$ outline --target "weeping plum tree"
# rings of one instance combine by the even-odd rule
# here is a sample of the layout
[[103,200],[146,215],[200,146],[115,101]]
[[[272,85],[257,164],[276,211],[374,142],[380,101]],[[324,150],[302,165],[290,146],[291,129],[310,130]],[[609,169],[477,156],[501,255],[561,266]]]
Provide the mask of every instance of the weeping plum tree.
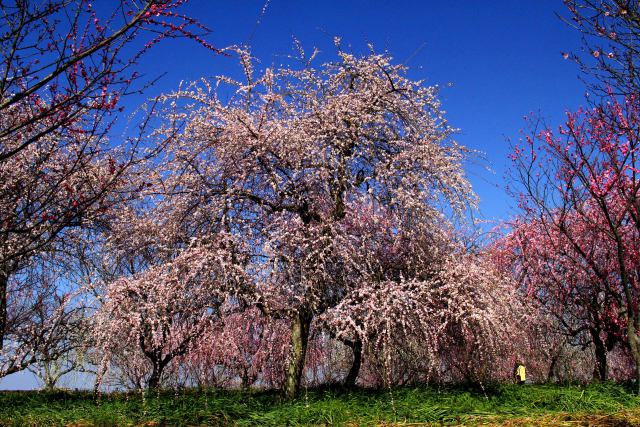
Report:
[[414,382],[457,380],[479,384],[491,380],[508,378],[515,357],[531,346],[526,331],[518,331],[518,324],[531,328],[536,327],[535,311],[519,297],[510,278],[491,266],[491,262],[482,255],[469,253],[452,234],[452,229],[400,216],[375,203],[363,203],[357,208],[358,216],[348,231],[348,241],[343,242],[345,250],[353,254],[352,259],[357,274],[353,278],[354,283],[339,303],[322,314],[321,319],[338,337],[346,336],[370,349],[371,357],[377,358],[382,367],[382,379],[387,385]]
[[220,313],[219,309],[238,282],[242,281],[243,272],[234,265],[225,246],[225,236],[219,236],[213,244],[195,244],[179,252],[175,258],[131,276],[118,279],[108,285],[101,308],[94,318],[98,345],[104,356],[103,371],[107,366],[110,355],[122,350],[137,349],[138,355],[137,360],[150,368],[146,381],[148,388],[159,388],[164,369],[175,359],[186,354]]
[[360,198],[365,197],[392,211],[405,213],[416,223],[434,224],[441,220],[440,209],[459,214],[476,201],[461,165],[468,151],[450,139],[453,132],[444,118],[436,97],[437,89],[406,78],[404,66],[393,65],[389,56],[373,54],[359,58],[339,49],[336,61],[313,67],[268,69],[257,75],[247,52],[240,52],[247,80],[243,83],[221,77],[213,87],[206,83],[175,94],[172,99],[190,103],[180,117],[187,123],[180,137],[193,157],[207,158],[208,169],[202,180],[210,184],[210,195],[223,193],[226,201],[226,216],[230,229],[254,243],[253,269],[256,278],[250,300],[271,317],[289,319],[291,326],[291,345],[284,392],[291,397],[298,393],[303,372],[311,322],[314,318],[340,303],[349,290],[360,285],[355,279],[354,255],[341,243],[349,238],[348,223],[357,219]]
[[127,364],[120,355],[129,353],[127,369],[138,377],[136,386],[159,387],[165,370],[174,360],[187,356],[195,347],[200,351],[207,345],[200,341],[212,337],[209,333],[221,317],[221,308],[249,282],[245,279],[247,262],[243,243],[232,234],[225,219],[225,204],[218,191],[212,191],[206,178],[209,165],[197,162],[179,141],[162,138],[165,149],[162,156],[137,165],[136,172],[140,190],[136,198],[131,200],[110,220],[103,244],[98,249],[112,273],[96,285],[98,310],[94,318],[94,335],[103,357],[102,373],[111,365]]

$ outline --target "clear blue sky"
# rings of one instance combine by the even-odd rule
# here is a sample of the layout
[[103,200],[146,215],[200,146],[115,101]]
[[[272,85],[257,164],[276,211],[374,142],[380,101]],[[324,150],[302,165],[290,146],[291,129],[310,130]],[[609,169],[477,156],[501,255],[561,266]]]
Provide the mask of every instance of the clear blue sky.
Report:
[[[399,62],[407,62],[411,76],[443,87],[441,98],[452,126],[462,129],[457,141],[485,153],[494,175],[476,167],[469,170],[474,187],[481,199],[481,211],[485,219],[498,220],[509,215],[511,202],[504,192],[504,176],[509,146],[506,137],[517,139],[524,122],[522,118],[530,112],[539,112],[552,123],[561,123],[565,111],[584,104],[584,86],[578,79],[578,70],[575,64],[562,58],[560,51],[577,52],[580,45],[579,35],[555,15],[565,13],[561,0],[466,0],[450,1],[436,0],[393,1],[389,0],[313,1],[271,0],[259,26],[256,22],[264,0],[191,0],[183,10],[214,30],[208,39],[218,48],[247,42],[251,34],[254,55],[260,58],[264,67],[282,63],[293,51],[292,36],[296,37],[309,52],[314,46],[323,51],[317,60],[330,60],[335,51],[331,42],[334,36],[342,37],[344,45],[351,45],[354,52],[366,52],[367,43],[373,43],[377,50],[389,52]],[[147,55],[141,63],[141,71],[152,77],[167,73],[160,81],[146,92],[148,97],[176,89],[181,80],[189,81],[209,76],[238,73],[235,59],[218,56],[185,40],[168,40]],[[32,388],[37,385],[31,374],[24,373],[0,380],[0,388]],[[142,98],[130,98],[127,102],[130,111]]]

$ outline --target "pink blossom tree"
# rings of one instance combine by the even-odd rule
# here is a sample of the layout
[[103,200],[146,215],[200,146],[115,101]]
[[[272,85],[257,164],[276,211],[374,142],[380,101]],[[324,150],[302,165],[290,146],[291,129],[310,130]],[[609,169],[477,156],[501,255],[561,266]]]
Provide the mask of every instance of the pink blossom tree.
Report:
[[[229,225],[255,243],[254,267],[257,279],[251,299],[269,316],[289,319],[291,323],[291,350],[286,373],[285,393],[291,397],[298,392],[302,378],[311,324],[314,318],[339,303],[351,287],[359,285],[350,279],[351,253],[346,252],[340,242],[346,238],[344,224],[358,206],[355,201],[364,195],[391,209],[411,212],[416,221],[432,223],[440,218],[436,213],[440,207],[461,213],[476,200],[461,166],[468,151],[450,139],[453,132],[444,118],[436,97],[437,89],[406,78],[404,67],[392,64],[387,56],[374,54],[358,58],[339,49],[338,60],[319,67],[268,69],[257,76],[248,53],[240,52],[246,75],[245,84],[222,77],[213,87],[206,83],[177,93],[174,98],[189,103],[189,113],[185,113],[187,122],[181,138],[190,151],[209,158],[210,176],[226,176],[224,182],[209,179],[211,193],[222,192],[227,199]],[[218,96],[218,86],[226,84],[236,89],[229,102]]]
[[[609,280],[614,273],[609,271],[606,275],[599,275],[585,266],[580,250],[588,249],[590,260],[594,265],[611,266],[612,247],[607,245],[576,215],[568,215],[563,221],[574,237],[571,241],[561,231],[543,221],[520,219],[512,224],[512,229],[498,245],[513,274],[519,278],[524,293],[538,301],[545,312],[555,318],[559,329],[568,339],[572,345],[584,348],[592,346],[595,353],[595,365],[593,377],[603,381],[607,379],[607,355],[617,344],[625,342],[618,303],[619,296],[611,292]],[[574,246],[574,242],[578,244],[578,249]]]
[[[522,215],[512,237],[521,273],[532,287],[533,292],[545,292],[550,306],[568,304],[572,313],[573,327],[597,327],[591,339],[609,342],[623,339],[635,360],[637,375],[640,380],[640,313],[638,307],[638,278],[640,218],[638,171],[639,146],[636,130],[640,111],[637,97],[630,96],[621,101],[611,98],[601,106],[568,114],[567,122],[555,133],[546,128],[527,138],[523,147],[516,147],[513,156],[515,185],[513,189],[519,196]],[[600,372],[605,373],[604,361],[600,356]]]
[[178,253],[173,259],[151,267],[129,277],[122,277],[108,285],[99,311],[95,317],[98,346],[104,354],[103,369],[109,361],[109,356],[120,349],[135,349],[144,357],[139,359],[149,367],[149,374],[146,380],[149,388],[156,388],[160,386],[164,369],[176,358],[186,354],[211,323],[220,313],[220,309],[226,298],[243,280],[244,273],[234,265],[224,246],[230,242],[223,236],[219,236],[215,243],[209,244],[194,244]]
[[209,326],[203,335],[198,338],[193,349],[183,359],[195,384],[202,386],[231,386],[239,382],[241,389],[246,390],[257,382],[263,387],[280,388],[283,380],[281,367],[285,360],[288,341],[288,325],[283,321],[274,321],[265,316],[255,307],[240,311],[231,305],[231,312],[223,314],[219,320]]
[[[46,301],[52,303],[50,310],[58,310],[52,300],[32,301],[24,295],[54,295],[66,304],[77,300],[63,293],[64,287],[25,280],[47,260],[62,258],[52,254],[62,253],[72,239],[73,229],[99,226],[127,196],[138,189],[139,180],[128,172],[136,166],[141,157],[136,140],[114,149],[106,137],[119,109],[119,99],[128,93],[142,89],[145,83],[136,88],[135,65],[140,56],[155,44],[167,37],[184,36],[206,44],[197,33],[205,31],[196,21],[179,13],[180,1],[117,1],[98,11],[90,1],[51,0],[43,2],[11,1],[2,3],[0,101],[0,364],[11,359],[10,368],[0,369],[0,376],[23,369],[43,357],[35,345],[43,328],[29,328],[25,310],[35,314]],[[57,269],[54,264],[42,268]]]
[[585,81],[589,88],[594,90],[599,95],[614,92],[618,95],[637,94],[640,90],[640,79],[637,72],[640,62],[639,50],[640,46],[637,35],[640,30],[640,8],[637,2],[622,0],[563,0],[569,12],[567,23],[581,33],[583,41],[583,48],[581,53],[564,53],[565,57],[575,60],[584,74],[590,76]]
[[[71,2],[64,0],[52,0],[37,2],[27,0],[2,3],[3,20],[2,55],[2,75],[0,79],[0,108],[4,119],[0,133],[0,161],[6,161],[51,132],[74,133],[98,129],[106,115],[115,110],[120,97],[135,89],[131,85],[138,74],[132,69],[141,55],[166,37],[185,37],[194,39],[214,51],[198,34],[208,31],[195,20],[180,13],[179,8],[184,1],[145,1],[117,0],[105,9],[96,8],[90,1]],[[85,127],[87,115],[91,118],[89,128]],[[136,50],[127,52],[128,47]]]
[[323,313],[322,318],[337,335],[362,344],[378,357],[383,383],[390,384],[436,380],[459,380],[477,383],[508,378],[515,357],[533,344],[527,341],[527,329],[535,327],[535,314],[524,300],[517,296],[514,284],[482,256],[468,253],[447,230],[432,223],[413,223],[414,218],[402,218],[371,206],[361,205],[356,220],[347,234],[352,243],[346,250],[354,254],[352,261],[359,274],[353,279],[356,283],[337,305]]

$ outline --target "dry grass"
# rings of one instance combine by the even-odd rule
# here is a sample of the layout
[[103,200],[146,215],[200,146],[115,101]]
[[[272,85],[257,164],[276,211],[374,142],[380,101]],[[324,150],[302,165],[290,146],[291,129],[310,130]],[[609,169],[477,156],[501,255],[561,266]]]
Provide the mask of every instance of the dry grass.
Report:
[[594,426],[613,427],[623,427],[640,426],[640,410],[634,410],[632,411],[624,411],[614,414],[572,414],[566,413],[550,414],[542,416],[515,418],[497,421],[498,420],[480,420],[475,424],[469,423],[468,425],[515,427],[534,426],[545,427],[549,426],[558,427]]
[[[436,423],[417,423],[411,422],[405,423],[381,424],[381,426],[396,427],[425,427],[448,426],[465,426],[474,427],[478,426],[497,427],[579,427],[635,427],[640,426],[640,409],[624,410],[614,414],[561,413],[537,415],[528,417],[505,418],[504,416],[488,416],[472,417],[447,423],[438,422]],[[359,424],[352,424],[353,427]]]

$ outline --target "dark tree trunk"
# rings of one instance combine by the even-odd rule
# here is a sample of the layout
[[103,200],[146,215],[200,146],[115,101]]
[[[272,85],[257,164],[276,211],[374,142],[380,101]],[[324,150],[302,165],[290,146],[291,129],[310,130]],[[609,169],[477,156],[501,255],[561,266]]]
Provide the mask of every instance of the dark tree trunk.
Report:
[[8,275],[0,265],[0,351],[3,347],[4,338],[6,334],[7,318],[7,299]]
[[636,382],[637,392],[640,396],[640,341],[637,336],[634,319],[635,316],[629,316],[627,320],[627,337],[629,345],[635,364]]
[[548,371],[547,380],[550,381],[555,378],[556,378],[556,368],[558,360],[559,360],[561,355],[561,351],[560,351],[554,355],[551,360]]
[[344,385],[348,387],[354,387],[358,377],[362,362],[362,340],[357,339],[349,345],[352,349],[353,353],[353,361],[350,369],[344,381]]
[[299,391],[304,367],[308,343],[309,333],[312,316],[304,311],[295,315],[292,320],[291,329],[291,351],[288,365],[285,372],[286,376],[284,393],[287,398],[292,399],[296,397]]
[[148,388],[152,390],[158,389],[160,385],[160,381],[162,372],[162,368],[158,365],[157,368],[155,364],[151,375],[149,378],[148,383]]
[[247,368],[243,368],[243,373],[241,379],[241,385],[242,391],[248,391],[250,385],[249,380],[249,375],[247,371]]
[[608,376],[607,373],[607,349],[604,341],[601,339],[599,331],[595,329],[591,329],[591,334],[594,345],[595,356],[594,379],[601,381],[606,381]]
[[160,356],[152,359],[152,363],[153,367],[151,375],[148,380],[147,386],[151,390],[155,390],[160,388],[161,380],[163,371],[167,364],[168,364],[169,360],[163,360]]

